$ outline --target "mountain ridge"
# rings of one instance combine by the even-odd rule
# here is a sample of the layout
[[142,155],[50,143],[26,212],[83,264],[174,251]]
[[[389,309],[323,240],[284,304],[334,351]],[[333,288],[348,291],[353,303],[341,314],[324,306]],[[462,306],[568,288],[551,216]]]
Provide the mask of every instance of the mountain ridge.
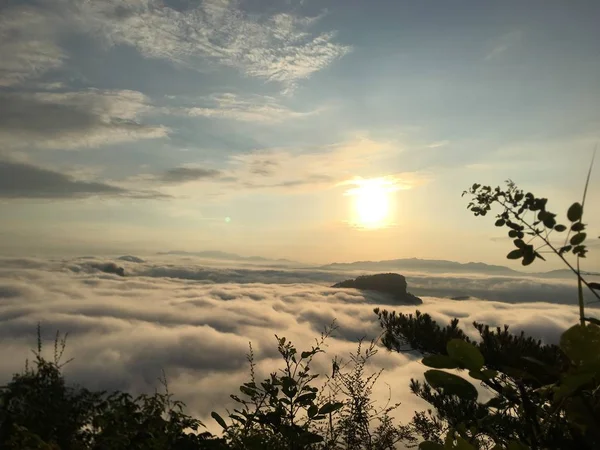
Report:
[[[174,251],[158,252],[159,255],[194,256],[204,258],[233,261],[260,262],[276,262],[288,264],[296,264],[304,267],[325,270],[351,270],[384,271],[395,270],[422,271],[442,273],[479,273],[491,275],[556,277],[572,277],[572,272],[567,269],[561,269],[544,272],[522,272],[505,266],[476,262],[461,263],[456,261],[414,258],[403,258],[374,261],[368,260],[348,262],[335,262],[323,265],[304,264],[292,260],[280,258],[268,258],[260,256],[243,256],[238,254],[215,250],[197,251],[186,251],[172,250]],[[600,274],[591,272],[584,272],[588,275],[600,276]]]

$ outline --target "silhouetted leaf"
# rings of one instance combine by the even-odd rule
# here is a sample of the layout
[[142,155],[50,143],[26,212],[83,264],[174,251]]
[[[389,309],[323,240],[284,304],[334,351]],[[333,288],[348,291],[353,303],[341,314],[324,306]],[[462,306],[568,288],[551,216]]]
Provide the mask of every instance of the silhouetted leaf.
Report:
[[583,231],[585,228],[585,224],[584,224],[580,222],[576,222],[578,223],[574,223],[571,227],[571,230],[577,232]]
[[500,227],[504,225],[505,225],[505,220],[503,219],[499,219],[495,222],[495,226]]
[[518,235],[517,231],[512,229],[508,232],[508,236],[512,238],[516,238]]
[[486,369],[479,371],[469,371],[469,376],[475,379],[483,381],[488,380],[497,376],[498,372],[494,370]]
[[328,414],[336,411],[342,408],[343,407],[343,403],[339,402],[335,403],[327,403],[320,408],[319,410],[319,414],[322,415]]
[[311,392],[306,394],[301,395],[296,399],[296,403],[305,406],[309,404],[316,399],[316,394]]
[[523,255],[523,250],[521,249],[516,249],[508,253],[506,258],[511,259],[520,259]]
[[304,433],[306,434],[301,435],[301,440],[306,443],[309,444],[315,444],[323,441],[324,439],[323,437],[315,433],[309,432]]
[[582,205],[580,203],[576,202],[569,207],[567,214],[568,219],[572,222],[575,222],[581,219],[583,211]]
[[488,401],[485,405],[485,406],[498,409],[503,408],[506,406],[506,399],[502,397],[498,396],[499,397],[494,397]]
[[212,413],[211,411],[211,417],[216,420],[219,425],[224,429],[228,428],[223,418],[217,413],[213,411]]
[[592,282],[588,284],[591,289],[597,290],[600,290],[600,283],[596,282]]
[[308,409],[307,413],[309,417],[310,418],[314,418],[318,413],[319,409],[316,405],[312,404]]
[[459,368],[459,363],[452,358],[448,356],[444,355],[430,355],[423,358],[421,362],[426,366],[438,369],[450,369]]
[[554,226],[554,230],[558,232],[562,232],[566,231],[567,227],[565,225],[559,224]]
[[570,240],[570,244],[574,246],[576,246],[582,243],[586,238],[586,233],[577,233],[579,234],[575,234]]
[[240,386],[240,388],[239,388],[241,392],[250,397],[253,397],[256,393],[257,392],[253,389],[249,388],[245,386]]
[[527,253],[527,251],[523,257],[522,264],[524,266],[530,265],[535,259],[535,252]]
[[569,252],[572,248],[571,244],[566,246],[562,247],[561,248],[559,251],[560,254],[567,252]]
[[425,372],[424,374],[427,381],[431,386],[437,389],[442,389],[447,395],[455,395],[466,400],[476,400],[478,395],[477,391],[473,385],[461,377],[442,371],[433,369]]
[[472,344],[460,339],[453,339],[447,343],[446,348],[449,356],[453,359],[461,364],[461,366],[473,371],[479,371],[482,367],[485,361],[483,356],[479,350]]

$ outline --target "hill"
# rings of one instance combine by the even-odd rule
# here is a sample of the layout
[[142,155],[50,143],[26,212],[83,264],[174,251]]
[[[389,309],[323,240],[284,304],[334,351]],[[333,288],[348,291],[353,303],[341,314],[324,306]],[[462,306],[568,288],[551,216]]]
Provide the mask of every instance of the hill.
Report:
[[366,290],[379,292],[388,294],[394,298],[398,303],[415,305],[423,303],[421,299],[408,292],[407,291],[407,283],[405,277],[399,274],[393,273],[380,273],[382,274],[366,275],[360,276],[354,279],[350,279],[334,284],[332,288],[351,288],[361,290]]

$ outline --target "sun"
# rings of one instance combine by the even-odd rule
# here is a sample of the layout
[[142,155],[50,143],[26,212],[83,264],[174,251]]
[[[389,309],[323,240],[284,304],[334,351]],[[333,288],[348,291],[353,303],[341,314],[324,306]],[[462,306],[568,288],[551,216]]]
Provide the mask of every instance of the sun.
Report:
[[357,186],[345,192],[353,198],[353,205],[354,213],[353,222],[360,227],[365,228],[381,228],[386,226],[389,222],[390,210],[390,194],[394,189],[389,180],[382,178],[377,178],[373,179],[358,179],[351,182]]

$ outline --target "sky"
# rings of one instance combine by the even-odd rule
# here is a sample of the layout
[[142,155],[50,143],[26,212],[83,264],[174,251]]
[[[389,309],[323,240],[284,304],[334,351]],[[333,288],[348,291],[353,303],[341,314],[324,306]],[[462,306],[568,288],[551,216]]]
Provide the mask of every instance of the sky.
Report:
[[[503,263],[511,245],[493,225],[493,218],[472,218],[460,193],[474,182],[496,185],[510,178],[525,189],[550,199],[549,208],[564,213],[571,203],[580,199],[593,149],[600,140],[600,4],[596,1],[461,1],[185,0],[4,0],[0,5],[0,234],[4,253],[13,255],[135,253],[175,250],[219,250],[312,262],[324,262],[413,257]],[[600,201],[600,169],[596,168],[588,191],[588,206]],[[590,225],[590,236],[600,236],[600,210],[587,209],[585,219]],[[584,268],[600,270],[600,259],[591,252]]]

